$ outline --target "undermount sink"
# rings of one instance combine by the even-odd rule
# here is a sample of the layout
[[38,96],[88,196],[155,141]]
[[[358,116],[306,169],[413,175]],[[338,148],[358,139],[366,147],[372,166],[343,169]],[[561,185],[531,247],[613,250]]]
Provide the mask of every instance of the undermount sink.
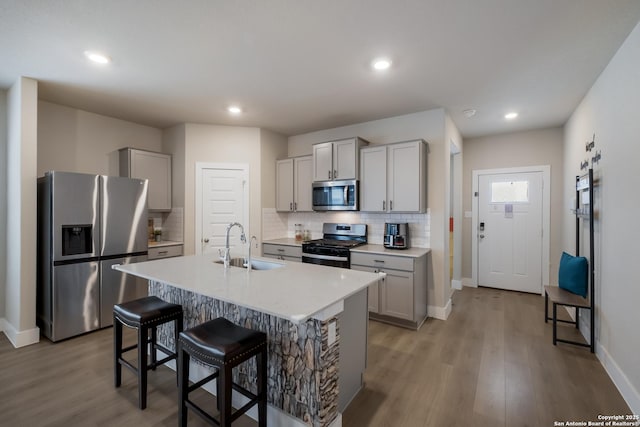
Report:
[[[254,259],[251,263],[252,270],[269,270],[283,267],[284,264],[272,262],[263,261]],[[240,257],[236,258],[230,258],[230,266],[234,267],[247,268],[244,258]],[[224,264],[223,260],[218,260],[214,263],[220,264]]]

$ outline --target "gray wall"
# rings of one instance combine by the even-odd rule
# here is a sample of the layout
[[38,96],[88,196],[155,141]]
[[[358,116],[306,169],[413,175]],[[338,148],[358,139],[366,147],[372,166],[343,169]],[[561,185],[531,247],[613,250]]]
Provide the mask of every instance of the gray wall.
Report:
[[6,276],[6,246],[7,242],[6,227],[6,214],[7,210],[6,187],[6,169],[7,125],[7,118],[6,91],[0,89],[0,172],[0,201],[0,330],[2,329],[2,325],[5,312],[5,298]]
[[288,150],[288,140],[286,136],[273,132],[262,129],[260,130],[261,152],[261,168],[262,172],[261,181],[261,208],[275,208],[276,202],[276,170],[275,166],[276,160],[286,158]]
[[196,249],[195,203],[196,199],[195,188],[196,162],[245,164],[249,166],[249,227],[245,230],[255,236],[261,236],[261,221],[260,198],[261,188],[260,181],[261,171],[260,128],[197,124],[187,123],[185,127],[185,163],[184,168],[185,174],[184,201],[184,252],[189,255],[195,253]]
[[[567,207],[575,196],[575,176],[580,174],[579,164],[594,154],[585,152],[585,144],[595,132],[595,149],[601,151],[602,159],[594,168],[598,183],[595,189],[595,259],[590,261],[595,263],[596,353],[630,406],[630,413],[640,414],[640,364],[637,359],[640,352],[640,336],[638,332],[640,291],[637,264],[640,236],[638,224],[640,176],[638,162],[640,158],[640,122],[638,112],[640,108],[640,88],[638,71],[640,67],[640,23],[621,47],[590,90],[565,126],[564,151],[564,195],[563,206]],[[563,221],[562,244],[565,250],[574,251],[575,231],[574,218],[567,208],[562,208]],[[589,326],[588,321],[580,323],[585,334]]]
[[[551,171],[550,254],[549,267],[550,283],[556,283],[558,263],[561,253],[561,242],[563,178],[563,128],[554,128],[522,132],[495,135],[464,140],[463,179],[463,210],[471,212],[473,200],[472,193],[472,171],[477,170],[518,167],[523,166],[551,165]],[[462,255],[462,276],[467,279],[472,277],[472,241],[471,218],[463,218]]]
[[131,147],[153,151],[162,151],[162,131],[159,129],[64,106],[44,101],[38,101],[38,176],[42,176],[47,171],[52,170],[113,175],[119,175],[117,149]]

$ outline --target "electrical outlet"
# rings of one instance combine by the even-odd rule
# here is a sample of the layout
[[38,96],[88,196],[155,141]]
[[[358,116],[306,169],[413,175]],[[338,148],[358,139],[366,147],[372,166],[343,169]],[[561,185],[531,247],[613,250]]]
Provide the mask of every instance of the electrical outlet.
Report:
[[336,322],[337,321],[333,321],[329,323],[328,328],[328,345],[330,346],[334,344],[337,338],[336,335],[337,335]]

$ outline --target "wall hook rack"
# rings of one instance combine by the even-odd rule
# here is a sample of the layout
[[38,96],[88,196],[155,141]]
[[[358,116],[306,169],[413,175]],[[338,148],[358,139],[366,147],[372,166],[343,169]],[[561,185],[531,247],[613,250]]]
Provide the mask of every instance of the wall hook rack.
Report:
[[588,160],[584,160],[586,161],[581,162],[580,167],[581,170],[587,169],[589,167],[589,163]]
[[601,160],[602,156],[601,155],[601,151],[599,150],[597,150],[595,156],[593,156],[591,160],[592,160],[592,164],[596,164],[597,163]]

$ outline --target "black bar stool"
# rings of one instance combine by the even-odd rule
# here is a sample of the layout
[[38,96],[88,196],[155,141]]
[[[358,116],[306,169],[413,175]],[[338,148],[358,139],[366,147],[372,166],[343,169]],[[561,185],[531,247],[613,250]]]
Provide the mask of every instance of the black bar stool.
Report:
[[[139,401],[139,409],[145,409],[147,401],[147,373],[148,369],[155,370],[159,366],[177,357],[177,352],[172,351],[157,343],[157,334],[156,327],[162,324],[175,321],[175,340],[177,348],[178,334],[183,330],[183,311],[181,305],[166,302],[156,296],[150,296],[123,303],[114,305],[113,313],[114,317],[114,377],[115,387],[119,387],[121,383],[121,369],[122,365],[136,373],[138,381]],[[138,329],[138,343],[123,349],[122,325]],[[137,363],[137,368],[122,357],[123,353],[138,348]],[[156,349],[161,351],[168,356],[157,361]],[[147,359],[147,343],[151,343],[150,364]]]
[[[217,318],[183,332],[179,335],[178,362],[179,394],[180,403],[179,410],[179,426],[187,427],[187,408],[191,409],[210,424],[225,427],[230,427],[231,423],[253,406],[258,403],[259,427],[266,427],[267,392],[267,337],[265,333],[238,326],[223,318]],[[219,411],[219,421],[189,400],[189,393],[209,382],[217,377],[217,400]],[[255,356],[257,357],[257,394],[254,394],[232,381],[232,369]],[[189,362],[191,357],[218,369],[212,374],[189,387]],[[241,408],[232,413],[232,388],[251,400]]]

